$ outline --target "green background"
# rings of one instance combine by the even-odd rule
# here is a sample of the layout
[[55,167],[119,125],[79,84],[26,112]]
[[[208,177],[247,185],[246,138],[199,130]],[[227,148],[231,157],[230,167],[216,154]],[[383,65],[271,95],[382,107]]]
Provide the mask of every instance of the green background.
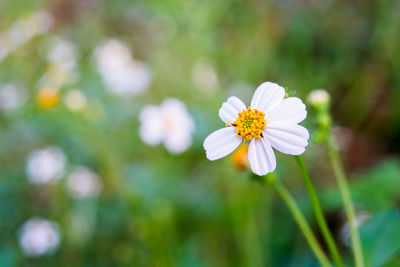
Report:
[[[46,34],[35,37],[0,62],[0,83],[21,83],[28,88],[28,102],[13,113],[0,113],[0,266],[319,266],[286,207],[272,189],[253,180],[249,172],[237,172],[228,157],[212,163],[206,159],[202,144],[208,134],[224,125],[216,115],[221,104],[228,96],[234,94],[249,102],[256,87],[264,81],[273,81],[291,90],[306,102],[307,93],[316,88],[323,88],[330,92],[334,124],[348,129],[353,137],[342,152],[342,158],[349,177],[356,210],[370,215],[371,219],[360,228],[367,266],[400,266],[400,224],[398,211],[400,187],[400,1],[376,1],[312,0],[308,1],[164,0],[135,1],[121,0],[56,0],[52,1],[0,0],[0,32],[4,32],[18,19],[36,10],[46,10],[55,16],[55,24]],[[60,95],[75,87],[80,88],[88,98],[87,115],[72,113],[61,103],[47,112],[37,107],[35,99],[39,89],[37,82],[46,70],[46,44],[51,36],[59,36],[77,44],[81,55],[78,64],[79,79],[72,85],[61,87]],[[31,150],[54,144],[63,149],[68,159],[67,169],[75,165],[86,165],[100,175],[103,182],[103,190],[99,197],[85,200],[72,200],[66,192],[64,178],[52,185],[34,186],[28,183],[25,172],[26,159]],[[93,49],[106,38],[116,38],[127,43],[136,59],[146,62],[152,70],[152,84],[147,92],[128,99],[108,94],[93,62]],[[149,104],[159,105],[166,97],[175,97],[184,102],[194,119],[196,128],[190,149],[179,155],[170,155],[163,145],[150,147],[143,143],[138,134],[140,109]],[[352,266],[351,250],[339,236],[344,222],[344,212],[324,146],[316,142],[315,114],[308,105],[308,117],[302,124],[309,129],[311,136],[310,144],[304,156],[318,190],[326,216],[348,266]],[[63,242],[55,253],[34,259],[25,257],[18,244],[18,230],[25,221],[36,215],[59,223]],[[309,201],[293,157],[277,152],[277,174],[299,202],[313,228],[317,232]],[[193,67],[200,62],[205,62],[214,68],[219,81],[214,92],[204,92],[193,80]],[[82,216],[89,224],[89,231],[83,235],[70,225],[74,216]]]

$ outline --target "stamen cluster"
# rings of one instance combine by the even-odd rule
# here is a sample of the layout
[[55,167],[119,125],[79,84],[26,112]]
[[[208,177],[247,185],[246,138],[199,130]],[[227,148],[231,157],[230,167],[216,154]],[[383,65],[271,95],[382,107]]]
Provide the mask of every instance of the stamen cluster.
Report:
[[251,109],[251,106],[247,109],[238,114],[238,118],[235,122],[230,124],[236,129],[236,136],[241,136],[243,139],[243,141],[251,140],[253,138],[259,138],[263,137],[262,132],[266,124],[266,120],[264,118],[264,113],[256,109]]

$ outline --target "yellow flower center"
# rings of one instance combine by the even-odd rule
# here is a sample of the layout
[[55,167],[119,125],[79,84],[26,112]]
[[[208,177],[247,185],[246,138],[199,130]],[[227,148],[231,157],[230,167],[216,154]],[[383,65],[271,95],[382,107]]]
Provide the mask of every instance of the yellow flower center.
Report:
[[248,109],[241,112],[238,116],[237,120],[233,123],[227,123],[226,126],[231,125],[236,129],[236,136],[241,136],[243,139],[243,141],[251,140],[253,138],[259,138],[263,137],[262,132],[266,124],[266,120],[264,118],[264,113],[256,109],[252,109],[249,106]]
[[37,102],[40,108],[45,109],[43,110],[48,110],[56,106],[59,100],[59,95],[57,91],[53,89],[45,87],[40,90],[37,95]]

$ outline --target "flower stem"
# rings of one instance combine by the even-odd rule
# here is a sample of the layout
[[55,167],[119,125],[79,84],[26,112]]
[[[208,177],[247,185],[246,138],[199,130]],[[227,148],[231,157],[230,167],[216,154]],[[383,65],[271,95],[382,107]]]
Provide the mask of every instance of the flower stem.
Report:
[[354,208],[352,203],[351,196],[348,184],[344,170],[337,149],[336,151],[334,140],[332,135],[330,135],[328,141],[328,150],[330,158],[336,178],[341,196],[342,198],[345,211],[349,226],[351,240],[355,262],[355,267],[364,267],[362,248],[360,239],[356,224],[356,218]]
[[294,218],[309,244],[312,250],[317,258],[320,262],[323,267],[331,267],[331,264],[316,239],[311,229],[303,215],[300,209],[288,190],[275,178],[273,184],[276,190],[283,200],[287,205]]
[[344,267],[343,261],[330,231],[327,225],[327,223],[323,214],[323,211],[314,186],[312,181],[310,177],[302,156],[295,156],[296,161],[298,165],[304,181],[306,187],[312,204],[313,209],[317,222],[326,242],[331,255],[333,260],[337,267]]

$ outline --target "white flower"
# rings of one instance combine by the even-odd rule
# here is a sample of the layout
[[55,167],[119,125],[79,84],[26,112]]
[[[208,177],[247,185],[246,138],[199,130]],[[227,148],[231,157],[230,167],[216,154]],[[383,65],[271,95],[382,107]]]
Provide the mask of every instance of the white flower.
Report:
[[133,96],[146,90],[150,87],[151,81],[151,74],[147,65],[133,59],[130,51],[127,45],[118,40],[110,39],[105,42],[95,50],[95,57],[96,57],[98,70],[102,77],[107,89],[110,93],[122,96]]
[[29,182],[36,184],[43,184],[51,182],[56,180],[60,178],[64,173],[66,162],[66,158],[64,154],[60,148],[56,147],[48,147],[41,150],[36,150],[32,152],[28,157],[26,168],[26,172],[28,177]]
[[40,34],[44,33],[49,30],[53,23],[53,16],[49,13],[46,11],[41,10],[43,11],[37,11],[30,16],[29,21],[30,27],[30,32],[33,34]]
[[178,100],[173,98],[168,98],[159,106],[147,106],[141,111],[140,116],[141,125],[139,131],[141,138],[145,143],[153,146],[163,142],[169,152],[176,154],[183,152],[191,145],[192,141],[191,135],[194,130],[194,122],[187,110],[185,104]]
[[37,257],[42,255],[51,253],[56,250],[60,243],[60,238],[59,229],[56,224],[40,218],[35,217],[26,222],[21,228],[19,232],[19,242],[24,254],[30,257]]
[[218,130],[209,135],[205,140],[203,145],[206,151],[207,158],[210,160],[217,160],[231,153],[244,141],[251,140],[249,146],[248,157],[251,168],[254,173],[258,175],[264,175],[275,170],[276,166],[276,159],[272,147],[283,153],[294,155],[299,155],[303,153],[308,143],[309,135],[308,130],[297,124],[305,119],[307,114],[305,106],[299,98],[295,97],[285,98],[285,89],[277,84],[270,82],[265,82],[258,87],[253,96],[250,107],[246,108],[245,104],[238,98],[234,96],[229,97],[227,101],[223,103],[219,111],[219,117],[225,122],[227,127]]
[[66,184],[68,190],[72,197],[77,198],[86,198],[93,197],[97,196],[100,192],[102,188],[102,183],[98,175],[86,167],[80,166],[75,168],[71,174],[67,178]]
[[[8,30],[0,35],[0,61],[7,55],[15,50],[21,45],[25,43],[31,39],[38,34],[42,34],[48,30],[51,26],[53,22],[53,18],[50,13],[43,11],[38,11],[33,13],[26,17],[24,17],[15,22]],[[6,42],[3,40],[7,40]]]
[[328,92],[326,90],[322,89],[316,89],[311,92],[308,97],[308,101],[313,105],[320,105],[328,103],[330,101],[330,97]]
[[95,53],[98,65],[98,68],[101,73],[111,71],[115,68],[119,68],[122,66],[128,65],[131,60],[131,53],[129,47],[124,43],[118,40],[114,39],[108,39],[103,44],[96,48]]
[[51,40],[51,47],[48,53],[47,58],[49,65],[46,71],[39,81],[39,87],[44,88],[52,88],[56,91],[66,84],[70,84],[76,81],[78,78],[79,73],[73,68],[76,66],[79,56],[79,50],[75,43],[63,39],[59,37],[53,37]]
[[27,96],[26,89],[23,87],[12,84],[0,84],[0,110],[3,111],[11,111],[16,109],[25,103]]
[[47,59],[49,63],[61,65],[64,69],[69,70],[73,68],[76,64],[79,57],[79,50],[75,43],[55,36],[52,40],[52,46],[47,56]]
[[72,111],[79,111],[83,109],[87,106],[87,100],[85,95],[82,91],[75,89],[71,89],[73,90],[69,90],[65,95],[63,100],[67,108]]

